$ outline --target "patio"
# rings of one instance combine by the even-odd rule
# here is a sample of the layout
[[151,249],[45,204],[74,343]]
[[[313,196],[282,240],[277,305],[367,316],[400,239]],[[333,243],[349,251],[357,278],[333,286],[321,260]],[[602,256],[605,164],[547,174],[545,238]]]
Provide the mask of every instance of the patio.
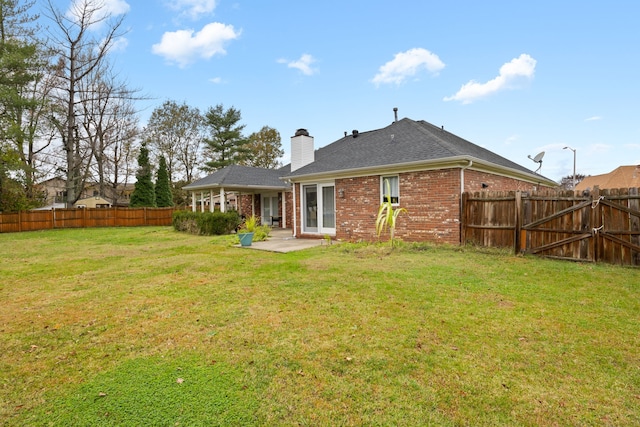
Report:
[[298,250],[301,250],[326,244],[325,239],[301,239],[293,237],[292,229],[273,228],[267,241],[254,242],[249,246],[244,246],[236,245],[240,248],[247,249],[261,250],[281,253],[285,253]]

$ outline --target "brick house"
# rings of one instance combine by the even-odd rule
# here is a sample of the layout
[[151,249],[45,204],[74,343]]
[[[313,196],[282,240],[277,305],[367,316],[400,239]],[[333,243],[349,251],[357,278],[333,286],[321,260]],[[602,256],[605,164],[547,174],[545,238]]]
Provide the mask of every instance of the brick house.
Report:
[[[375,224],[378,209],[384,197],[390,197],[393,204],[407,209],[407,214],[401,215],[396,226],[396,236],[406,241],[429,241],[456,244],[460,243],[460,205],[462,192],[487,189],[492,191],[513,190],[531,191],[544,187],[556,187],[555,182],[492,152],[476,145],[430,123],[403,118],[383,128],[365,132],[355,131],[328,145],[315,151],[313,137],[304,129],[299,129],[291,139],[291,163],[280,170],[269,171],[252,168],[232,167],[226,172],[241,172],[244,187],[238,188],[246,192],[250,182],[254,187],[269,177],[272,184],[278,178],[281,187],[270,186],[271,198],[259,197],[258,202],[252,192],[252,202],[242,211],[262,212],[263,223],[270,216],[282,217],[280,226],[291,228],[295,237],[319,238],[328,235],[333,238],[352,241],[371,241],[376,239]],[[224,169],[184,188],[188,190],[223,188],[220,186],[207,187],[204,182],[213,175],[226,173]],[[235,181],[228,179],[227,188]],[[390,194],[385,194],[388,182]]]

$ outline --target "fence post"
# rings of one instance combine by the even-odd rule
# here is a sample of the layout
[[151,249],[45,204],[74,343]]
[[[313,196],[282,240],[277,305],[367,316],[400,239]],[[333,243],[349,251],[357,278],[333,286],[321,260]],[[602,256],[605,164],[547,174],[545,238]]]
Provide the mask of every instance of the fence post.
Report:
[[18,212],[18,231],[21,232],[22,232],[22,212],[20,209]]
[[521,244],[521,235],[520,235],[522,227],[522,193],[519,189],[515,193],[515,221],[514,244],[514,252],[516,255],[520,252]]

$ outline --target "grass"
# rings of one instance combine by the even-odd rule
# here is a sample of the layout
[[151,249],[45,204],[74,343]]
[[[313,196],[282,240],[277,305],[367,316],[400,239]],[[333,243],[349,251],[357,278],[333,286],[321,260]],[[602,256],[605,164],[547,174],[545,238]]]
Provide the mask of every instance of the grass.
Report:
[[0,424],[9,426],[178,425],[402,425],[475,426],[639,425],[640,417],[640,270],[515,256],[508,253],[468,248],[403,245],[392,252],[387,245],[330,245],[287,254],[278,254],[234,248],[230,237],[198,237],[159,227],[133,228],[62,230],[0,235]]

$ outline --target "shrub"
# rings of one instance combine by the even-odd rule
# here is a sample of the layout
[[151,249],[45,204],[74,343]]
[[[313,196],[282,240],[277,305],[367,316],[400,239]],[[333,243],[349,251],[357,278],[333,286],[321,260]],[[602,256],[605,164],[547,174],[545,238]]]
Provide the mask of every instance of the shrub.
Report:
[[208,212],[176,211],[173,215],[172,223],[175,230],[180,231],[188,232],[192,234],[207,235],[220,235],[229,234],[237,228],[240,223],[240,217],[236,211],[222,212],[217,211],[212,213]]

